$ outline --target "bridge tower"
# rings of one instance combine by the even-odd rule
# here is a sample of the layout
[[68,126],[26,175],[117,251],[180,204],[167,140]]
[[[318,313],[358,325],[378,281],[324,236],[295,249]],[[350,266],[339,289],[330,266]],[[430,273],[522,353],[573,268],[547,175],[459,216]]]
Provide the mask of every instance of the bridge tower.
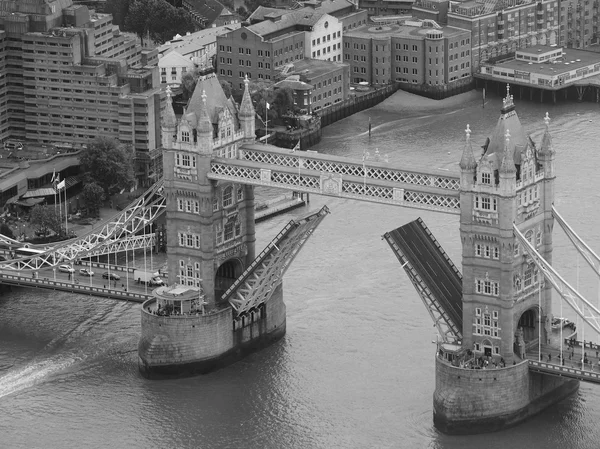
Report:
[[461,173],[461,209],[460,232],[463,251],[463,346],[472,350],[476,356],[491,356],[512,360],[514,356],[524,358],[528,348],[537,351],[539,326],[541,321],[542,343],[546,343],[550,335],[551,288],[543,285],[543,278],[533,263],[519,246],[513,233],[513,221],[544,258],[551,263],[552,251],[552,206],[554,199],[554,152],[546,118],[546,129],[539,149],[525,133],[516,113],[512,95],[508,91],[493,135],[487,141],[480,159],[476,161],[470,139],[470,131],[467,127],[467,139],[460,165]]
[[539,147],[524,132],[516,112],[512,97],[508,89],[495,130],[483,147],[483,153],[474,153],[468,125],[466,142],[460,163],[460,234],[463,252],[462,262],[463,272],[462,295],[463,339],[460,347],[448,348],[459,356],[445,360],[442,356],[436,357],[436,389],[434,395],[434,425],[446,433],[478,433],[499,430],[517,423],[555,403],[577,390],[580,382],[530,371],[527,358],[538,359],[539,334],[543,345],[550,343],[552,334],[550,319],[552,315],[550,287],[527,254],[520,247],[514,234],[513,223],[544,258],[551,263],[554,189],[554,150],[548,128],[550,120],[546,113],[546,127]]
[[207,178],[212,155],[235,158],[240,145],[254,140],[254,111],[248,91],[248,81],[239,112],[231,99],[227,99],[215,74],[209,73],[200,76],[191,99],[179,123],[173,124],[174,114],[170,97],[168,98],[163,131],[164,194],[167,199],[166,217],[167,224],[168,285],[175,284],[202,287],[207,308],[218,304],[220,297],[255,257],[254,195],[252,186],[227,182],[214,182]]

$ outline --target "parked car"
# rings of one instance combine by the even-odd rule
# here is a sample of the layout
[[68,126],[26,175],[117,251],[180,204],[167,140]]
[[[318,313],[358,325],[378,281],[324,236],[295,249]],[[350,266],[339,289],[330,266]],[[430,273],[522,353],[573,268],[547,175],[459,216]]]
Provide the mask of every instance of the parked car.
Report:
[[105,279],[116,280],[120,280],[120,276],[116,274],[107,272],[103,272],[102,277]]
[[84,268],[83,268],[79,270],[79,274],[85,276],[90,276],[90,277],[94,275],[94,272],[88,269]]
[[57,269],[61,272],[70,273],[74,273],[75,271],[75,269],[69,265],[60,265]]

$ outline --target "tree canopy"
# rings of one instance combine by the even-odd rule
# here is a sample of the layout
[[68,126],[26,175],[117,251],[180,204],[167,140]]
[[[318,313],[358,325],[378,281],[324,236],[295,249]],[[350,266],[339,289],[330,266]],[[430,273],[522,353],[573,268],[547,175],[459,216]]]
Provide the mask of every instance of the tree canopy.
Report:
[[83,189],[81,194],[81,198],[89,212],[91,214],[97,215],[102,204],[105,198],[104,190],[101,186],[94,182],[86,183]]
[[36,205],[31,209],[30,219],[30,223],[38,229],[45,237],[52,231],[59,235],[63,233],[62,221],[54,206],[48,206]]
[[[270,123],[274,122],[287,113],[295,109],[293,97],[293,91],[289,88],[284,88],[272,89],[272,83],[264,81],[252,81],[249,86],[251,98],[256,112],[261,118],[264,121],[268,119]],[[268,117],[266,105],[267,101],[269,104]]]
[[106,12],[113,14],[113,20],[124,31],[134,32],[143,42],[147,35],[156,43],[161,44],[171,39],[177,34],[183,35],[187,32],[196,32],[197,26],[190,13],[180,7],[175,7],[165,0],[108,0],[105,8]]
[[80,158],[80,166],[84,176],[84,184],[90,184],[94,182],[100,186],[107,197],[123,189],[130,188],[133,184],[135,179],[133,169],[133,149],[124,145],[119,144],[115,140],[103,137],[98,137],[95,141],[90,144],[87,149],[82,152]]

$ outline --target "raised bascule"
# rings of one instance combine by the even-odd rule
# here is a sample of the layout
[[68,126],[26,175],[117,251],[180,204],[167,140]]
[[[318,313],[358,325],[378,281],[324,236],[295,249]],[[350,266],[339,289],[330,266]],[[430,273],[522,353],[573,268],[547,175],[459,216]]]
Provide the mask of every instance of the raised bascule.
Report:
[[[592,328],[600,333],[600,310],[579,294],[552,267],[552,229],[557,222],[593,269],[599,273],[600,259],[576,234],[553,206],[555,171],[549,116],[545,116],[545,132],[537,145],[523,130],[508,88],[496,128],[480,152],[474,153],[469,125],[458,176],[442,170],[418,170],[396,167],[364,157],[361,162],[324,154],[297,152],[255,142],[254,112],[247,85],[239,107],[225,96],[215,74],[202,74],[181,119],[175,117],[169,93],[162,125],[163,179],[108,223],[74,241],[61,244],[37,256],[4,261],[0,264],[0,282],[23,286],[71,290],[60,282],[38,278],[35,274],[84,257],[142,248],[153,241],[148,229],[159,216],[167,214],[168,285],[155,288],[141,308],[141,334],[138,351],[140,372],[150,378],[204,373],[227,364],[282,337],[287,329],[282,277],[297,254],[329,212],[326,207],[290,221],[258,255],[255,246],[254,185],[382,203],[459,215],[462,250],[462,272],[456,267],[420,218],[383,235],[414,285],[440,334],[435,360],[436,384],[433,402],[434,424],[445,433],[476,433],[498,430],[518,423],[575,392],[581,381],[600,383],[600,374],[584,363],[582,368],[541,361],[541,352],[559,351],[564,342],[552,329],[552,288]],[[0,235],[1,242],[12,246],[18,243]],[[581,347],[574,334],[566,336]],[[126,293],[114,291],[117,299]]]

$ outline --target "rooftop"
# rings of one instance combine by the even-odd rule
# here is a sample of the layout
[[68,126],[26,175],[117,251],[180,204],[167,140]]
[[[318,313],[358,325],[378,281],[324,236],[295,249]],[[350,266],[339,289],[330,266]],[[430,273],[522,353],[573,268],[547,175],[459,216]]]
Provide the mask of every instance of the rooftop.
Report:
[[442,33],[446,37],[451,37],[458,36],[467,32],[466,30],[448,26],[438,26],[439,28],[431,26],[433,21],[421,22],[415,20],[401,25],[397,24],[377,25],[367,24],[353,29],[344,33],[344,37],[369,38],[384,38],[395,37],[424,36],[430,31],[434,30]]
[[[589,66],[596,63],[600,63],[600,54],[594,52],[569,48],[563,48],[563,57],[554,62],[534,63],[513,59],[503,62],[492,64],[495,67],[501,68],[503,67],[542,75],[554,76]],[[555,49],[554,47],[546,46],[536,46],[528,50],[532,52],[535,47],[536,55],[538,50],[542,50],[538,53],[542,53]]]
[[311,78],[313,78],[342,69],[347,64],[321,60],[315,59],[301,59],[303,60],[294,61],[293,66],[294,64],[293,73],[297,73],[308,71],[307,75],[309,73]]
[[184,56],[197,50],[209,44],[216,42],[217,36],[225,34],[241,27],[240,22],[217,27],[212,27],[189,34],[183,36],[177,35],[170,41],[167,42],[159,47],[159,53],[162,54],[171,49],[175,50],[179,53]]

